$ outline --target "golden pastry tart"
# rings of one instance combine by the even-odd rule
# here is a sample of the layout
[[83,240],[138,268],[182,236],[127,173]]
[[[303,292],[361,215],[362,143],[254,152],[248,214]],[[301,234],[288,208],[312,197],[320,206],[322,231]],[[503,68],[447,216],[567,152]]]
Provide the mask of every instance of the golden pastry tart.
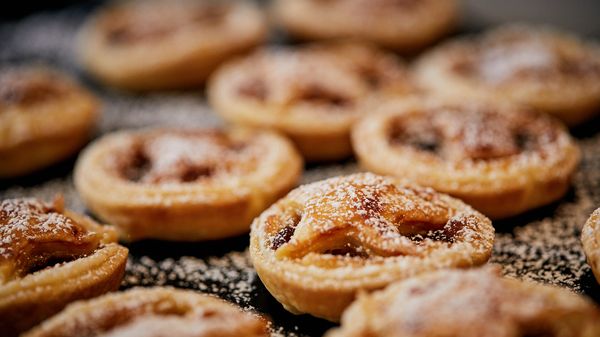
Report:
[[217,71],[209,81],[208,92],[209,101],[218,113],[227,120],[237,124],[276,129],[287,135],[294,141],[307,160],[332,160],[349,156],[352,152],[349,137],[350,127],[359,115],[365,113],[364,104],[375,96],[396,95],[408,95],[416,91],[404,67],[394,56],[369,46],[350,43],[311,45],[286,49],[272,49],[260,50],[249,56],[229,62]]
[[594,274],[600,284],[600,212],[600,208],[597,208],[584,225],[581,238],[583,246],[588,262],[591,267]]
[[0,168],[0,178],[12,177],[26,174],[64,159],[78,150],[87,140],[98,116],[98,102],[91,94],[63,75],[44,68],[26,67],[0,68],[0,157],[2,161]]
[[197,293],[189,290],[156,287],[154,288],[135,288],[124,292],[108,294],[94,299],[74,303],[60,313],[23,335],[23,337],[127,337],[169,337],[173,336],[184,337],[267,337],[267,321],[261,317],[245,312],[231,304],[212,296]]
[[341,328],[332,329],[324,336],[329,337],[459,337],[516,337],[533,336],[556,337],[592,337],[600,335],[600,310],[592,301],[562,288],[525,282],[501,277],[497,269],[489,268],[481,268],[470,270],[447,270],[424,274],[389,286],[385,290],[360,296],[343,314]]
[[124,272],[128,254],[128,250],[116,243],[116,232],[110,228],[99,225],[89,218],[64,209],[62,198],[57,198],[52,205],[33,199],[10,199],[2,201],[0,205],[0,329],[3,337],[15,336],[61,310],[70,302],[100,295],[118,288]]
[[600,48],[584,42],[566,33],[539,28],[522,26],[507,26],[492,31],[479,37],[464,39],[448,43],[423,56],[417,63],[417,77],[423,86],[438,94],[454,97],[482,97],[488,99],[509,100],[528,105],[556,116],[570,125],[580,123],[600,110]]
[[578,165],[580,157],[579,149],[562,124],[550,117],[526,108],[495,102],[465,102],[432,100],[405,102],[389,101],[381,104],[371,116],[360,121],[352,131],[353,145],[360,162],[364,167],[374,172],[406,178],[459,198],[493,219],[515,215],[556,200],[563,196],[569,188],[571,177]]
[[295,186],[299,179],[303,165],[301,158],[288,140],[271,132],[236,129],[227,131],[208,129],[150,129],[139,131],[124,131],[108,135],[93,143],[80,157],[76,165],[74,177],[76,187],[87,206],[100,218],[118,227],[124,240],[135,240],[149,238],[183,241],[191,241],[226,238],[247,232],[254,217]]
[[430,189],[410,184],[395,178],[378,176],[370,173],[333,178],[299,187],[270,207],[253,221],[250,244],[250,254],[257,273],[268,290],[287,310],[297,314],[306,313],[337,322],[343,310],[352,302],[359,291],[368,291],[382,288],[392,282],[433,270],[452,267],[465,268],[485,263],[491,255],[495,231],[489,219],[458,200]]
[[79,38],[79,48],[83,64],[90,72],[104,82],[117,87],[134,90],[168,89],[173,88],[186,87],[203,83],[209,73],[228,57],[247,51],[262,42],[266,36],[266,20],[256,7],[247,1],[174,0],[170,1],[150,0],[138,0],[136,1],[121,1],[104,8],[85,25]]
[[449,32],[453,27],[457,18],[458,6],[457,1],[453,0],[276,0],[273,5],[273,11],[276,21],[294,36],[303,39],[321,39],[354,38],[367,40],[394,49],[406,51],[411,51],[425,47]]

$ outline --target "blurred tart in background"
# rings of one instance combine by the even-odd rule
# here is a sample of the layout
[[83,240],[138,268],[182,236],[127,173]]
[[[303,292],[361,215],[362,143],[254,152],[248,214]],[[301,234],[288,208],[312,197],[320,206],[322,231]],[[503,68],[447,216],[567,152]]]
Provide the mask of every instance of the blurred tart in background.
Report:
[[136,90],[169,89],[198,85],[202,84],[210,73],[223,61],[233,55],[245,52],[259,44],[265,39],[267,32],[266,20],[257,7],[249,2],[243,1],[178,0],[170,1],[153,0],[149,1],[136,0],[117,2],[102,9],[87,22],[79,36],[79,51],[83,65],[92,74],[107,84],[126,89]]
[[566,33],[546,28],[518,25],[512,25],[495,29],[480,36],[451,41],[427,53],[417,62],[416,71],[418,80],[425,88],[437,94],[451,97],[478,98],[493,99],[503,101],[507,100],[528,105],[539,110],[552,114],[571,126],[578,124],[592,117],[600,111],[600,48]]
[[0,157],[2,161],[0,168],[0,179],[24,175],[58,162],[72,155],[87,142],[99,116],[99,103],[95,97],[72,80],[59,72],[45,68],[24,66],[0,69]]
[[235,124],[278,130],[292,139],[305,158],[310,161],[325,161],[342,159],[351,156],[350,128],[359,116],[369,113],[365,106],[368,101],[387,96],[409,97],[416,93],[416,88],[404,65],[393,55],[368,45],[346,42],[315,44],[298,47],[263,49],[243,58],[236,59],[225,64],[212,76],[208,86],[208,96],[210,104],[224,119]]
[[385,47],[399,51],[412,52],[427,46],[449,33],[453,29],[458,17],[458,2],[454,0],[275,0],[273,4],[272,12],[276,22],[294,37],[306,40],[315,40],[345,38],[353,38],[372,42]]

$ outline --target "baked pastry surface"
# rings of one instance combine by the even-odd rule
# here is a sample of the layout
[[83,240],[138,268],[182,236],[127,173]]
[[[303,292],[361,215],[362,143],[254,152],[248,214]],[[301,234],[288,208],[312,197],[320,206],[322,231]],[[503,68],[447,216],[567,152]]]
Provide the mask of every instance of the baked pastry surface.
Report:
[[265,18],[255,6],[246,1],[216,1],[204,0],[198,1],[186,0],[162,1],[156,0],[148,1],[139,0],[117,3],[100,10],[85,26],[79,38],[79,50],[83,65],[94,75],[104,82],[117,87],[134,90],[170,89],[202,84],[212,70],[228,57],[245,52],[262,42],[265,38],[267,33]]
[[600,110],[600,48],[589,43],[584,42],[566,33],[542,28],[522,26],[506,26],[491,31],[479,37],[469,38],[447,43],[424,55],[417,63],[417,78],[424,87],[438,94],[453,97],[476,97],[488,99],[509,100],[528,105],[554,115],[569,125],[575,125],[591,117]]
[[432,190],[407,183],[395,178],[365,173],[329,179],[297,188],[266,210],[253,222],[250,241],[250,254],[257,273],[268,290],[287,310],[297,314],[306,313],[337,322],[343,310],[352,302],[359,291],[368,291],[382,288],[392,282],[425,272],[450,267],[465,268],[485,263],[491,255],[494,237],[494,230],[489,219],[458,200]]
[[592,301],[567,290],[556,287],[525,282],[501,277],[498,272],[489,267],[465,271],[457,270],[445,270],[425,274],[391,285],[383,291],[362,295],[344,312],[341,328],[331,330],[324,336],[331,337],[369,336],[404,337],[460,336],[465,337],[511,337],[532,336],[591,337],[600,335],[600,310]]
[[0,157],[2,161],[0,168],[0,178],[4,178],[24,175],[64,159],[77,151],[86,142],[98,116],[98,102],[92,95],[64,75],[50,69],[30,67],[0,68]]
[[504,218],[550,203],[562,197],[569,188],[571,179],[580,159],[579,149],[562,124],[550,117],[522,107],[496,102],[462,102],[437,100],[390,101],[383,103],[373,110],[373,114],[359,121],[352,132],[353,146],[362,166],[374,172],[406,178],[459,198],[491,218]]
[[188,290],[156,287],[154,288],[135,288],[124,292],[108,294],[88,301],[80,301],[69,306],[60,313],[25,334],[24,337],[94,337],[98,336],[125,337],[167,337],[171,336],[190,337],[226,337],[231,336],[268,337],[266,320],[254,314],[245,312],[231,304],[212,296]]
[[76,188],[89,208],[103,220],[118,227],[122,238],[126,240],[136,240],[148,238],[183,241],[218,239],[238,235],[248,231],[253,218],[297,184],[303,167],[301,158],[288,140],[272,132],[236,129],[227,131],[208,129],[149,129],[138,131],[123,131],[105,136],[86,149],[77,162],[74,177]]
[[87,217],[65,210],[62,203],[62,199],[58,198],[50,205],[34,199],[8,199],[1,202],[0,207],[0,286],[0,330],[3,336],[15,336],[28,329],[61,310],[70,302],[100,295],[118,288],[122,278],[127,260],[128,250],[116,243],[116,232],[111,228],[102,226]]
[[597,281],[600,283],[600,212],[600,208],[598,208],[592,214],[585,224],[582,230],[582,235],[581,239],[588,263],[591,267]]
[[348,38],[362,39],[376,43],[389,48],[404,51],[412,51],[425,47],[449,32],[453,27],[457,18],[458,6],[457,1],[451,0],[335,0],[328,1],[311,0],[276,0],[273,5],[272,11],[277,22],[295,37],[303,39],[325,39]]
[[225,119],[236,124],[275,129],[290,137],[307,160],[333,160],[347,157],[352,153],[349,136],[350,128],[358,116],[367,112],[364,107],[366,101],[379,97],[391,95],[404,96],[413,94],[416,90],[405,68],[395,57],[371,46],[345,42],[343,43],[318,44],[285,49],[263,49],[246,57],[229,62],[217,71],[209,81],[208,92],[209,101],[216,111]]

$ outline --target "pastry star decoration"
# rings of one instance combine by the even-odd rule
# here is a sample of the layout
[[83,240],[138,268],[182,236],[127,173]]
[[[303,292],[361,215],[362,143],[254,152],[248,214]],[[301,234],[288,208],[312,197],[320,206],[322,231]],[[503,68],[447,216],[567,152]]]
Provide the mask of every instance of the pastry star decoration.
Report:
[[305,208],[290,240],[277,249],[276,253],[279,258],[301,258],[309,254],[338,253],[350,252],[364,256],[401,256],[405,255],[420,256],[424,254],[426,246],[439,245],[438,239],[442,237],[449,239],[456,231],[455,224],[448,220],[451,216],[446,205],[427,189],[417,190],[405,186],[399,187],[383,178],[370,176],[369,181],[360,183],[350,182],[326,186],[323,190],[312,193],[305,202]]

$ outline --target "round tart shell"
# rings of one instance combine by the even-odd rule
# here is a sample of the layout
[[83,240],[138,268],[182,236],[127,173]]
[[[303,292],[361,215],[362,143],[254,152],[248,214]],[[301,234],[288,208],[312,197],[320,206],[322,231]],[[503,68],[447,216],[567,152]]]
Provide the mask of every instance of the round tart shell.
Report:
[[[392,282],[437,269],[450,267],[465,268],[485,263],[490,258],[494,237],[494,230],[489,220],[460,201],[445,195],[440,195],[440,199],[451,208],[474,217],[479,232],[472,233],[473,239],[454,243],[448,248],[440,248],[423,257],[413,256],[400,256],[384,257],[382,261],[357,265],[350,263],[329,268],[299,262],[292,258],[279,258],[269,245],[272,239],[264,230],[270,216],[280,214],[290,207],[302,207],[298,204],[297,196],[303,193],[303,189],[322,182],[301,186],[273,205],[254,220],[250,237],[250,253],[253,264],[262,282],[272,295],[289,311],[296,314],[308,313],[314,316],[337,322],[345,308],[352,302],[359,291],[370,291],[383,288]],[[361,175],[355,175],[337,179],[363,179]],[[386,177],[403,186],[405,182]]]
[[[600,73],[596,79],[584,80],[578,77],[541,79],[536,81],[527,80],[515,81],[496,87],[488,85],[480,80],[459,75],[453,70],[457,60],[461,60],[466,55],[476,53],[472,47],[478,43],[476,38],[466,38],[446,43],[426,53],[417,60],[415,68],[416,79],[423,88],[437,95],[454,99],[458,97],[488,100],[495,100],[501,102],[510,101],[527,105],[555,116],[570,126],[575,126],[596,115],[600,108]],[[588,50],[596,62],[600,65],[600,49],[592,45],[586,45],[574,37],[562,32],[546,29],[517,26],[510,26],[486,33],[492,36],[501,35],[506,31],[522,35],[535,34],[548,43],[569,53],[573,50]]]
[[[271,10],[276,21],[280,25],[291,35],[302,40],[330,40],[342,38],[351,38],[369,41],[398,51],[411,52],[421,49],[448,33],[454,26],[458,15],[458,4],[455,0],[428,1],[420,7],[418,3],[413,13],[404,13],[400,19],[392,6],[391,12],[377,13],[370,13],[371,7],[382,6],[377,1],[365,2],[364,11],[347,13],[338,7],[351,6],[343,1],[326,2],[310,0],[298,0],[294,1],[278,0],[273,2]],[[410,12],[412,8],[405,9]]]
[[[258,159],[259,169],[241,178],[232,176],[226,183],[205,182],[196,182],[176,184],[151,184],[132,182],[123,178],[107,166],[107,162],[138,133],[142,135],[154,132],[158,135],[168,130],[135,131],[119,132],[106,136],[95,142],[86,149],[77,162],[74,179],[76,187],[88,207],[103,220],[118,227],[122,239],[132,241],[149,238],[178,241],[193,241],[219,239],[242,234],[248,231],[253,218],[268,206],[295,186],[300,176],[303,164],[302,160],[290,142],[275,133],[260,131],[260,136],[268,151],[267,157]],[[235,130],[231,133],[240,135],[255,133],[252,131]]]
[[[266,38],[267,32],[266,20],[256,7],[244,2],[233,2],[226,19],[228,27],[213,29],[209,31],[199,28],[176,31],[169,35],[157,37],[155,42],[144,41],[120,46],[112,46],[106,39],[106,32],[102,25],[103,21],[111,22],[111,7],[101,11],[87,22],[79,36],[79,51],[81,62],[88,71],[103,82],[119,88],[136,91],[180,88],[193,86],[202,84],[213,70],[226,59],[234,55],[246,52],[262,42]],[[173,1],[172,6],[189,6],[193,1]],[[134,2],[123,9],[127,11],[136,11],[136,6],[141,5]],[[144,5],[144,1],[139,1],[142,6],[160,5],[160,1]]]
[[[394,56],[371,45],[345,41],[343,42],[306,45],[285,51],[288,55],[279,55],[277,50],[262,50],[246,57],[231,60],[218,69],[211,77],[208,84],[207,93],[210,104],[218,114],[228,121],[237,125],[276,130],[290,138],[307,161],[312,162],[332,161],[348,158],[353,153],[349,135],[351,127],[360,115],[368,111],[368,102],[385,96],[410,97],[417,93],[417,89],[402,63]],[[325,93],[330,91],[345,98],[350,104],[340,106],[317,104],[302,99],[304,86],[320,88]],[[267,98],[248,97],[240,93],[238,85],[254,79],[257,75],[252,72],[260,68],[258,79],[266,82]],[[280,87],[291,88],[294,100],[281,102],[269,96],[271,91],[276,91]],[[287,75],[285,83],[269,83],[266,74]],[[382,84],[371,87],[368,77],[360,72],[373,72]],[[344,81],[347,85],[339,86],[340,81]],[[300,71],[304,67],[311,70]],[[360,68],[373,68],[366,71]],[[327,73],[319,76],[320,71]]]
[[61,82],[56,85],[66,86],[65,92],[60,93],[60,97],[54,97],[41,102],[28,105],[18,104],[0,108],[0,156],[3,160],[0,170],[0,178],[8,178],[28,174],[64,159],[72,155],[86,143],[99,115],[99,102],[89,92],[78,86],[62,75],[46,69],[31,69],[24,71],[23,77],[27,77],[29,72],[34,76],[52,76],[52,81]]
[[[557,121],[551,120],[550,123],[557,132],[557,140],[547,149],[547,158],[527,160],[520,153],[513,157],[507,157],[484,162],[460,166],[453,166],[440,158],[435,160],[406,149],[398,149],[389,144],[388,131],[391,119],[399,117],[408,116],[415,111],[443,106],[444,102],[438,100],[424,101],[404,101],[387,102],[379,106],[374,114],[359,121],[353,130],[352,135],[354,149],[361,165],[372,172],[406,178],[456,197],[493,219],[506,218],[558,200],[568,191],[572,177],[580,160],[580,150],[562,125]],[[510,110],[518,107],[496,102],[483,101],[474,104]],[[448,99],[459,107],[469,106]],[[544,115],[538,118],[549,118]]]

